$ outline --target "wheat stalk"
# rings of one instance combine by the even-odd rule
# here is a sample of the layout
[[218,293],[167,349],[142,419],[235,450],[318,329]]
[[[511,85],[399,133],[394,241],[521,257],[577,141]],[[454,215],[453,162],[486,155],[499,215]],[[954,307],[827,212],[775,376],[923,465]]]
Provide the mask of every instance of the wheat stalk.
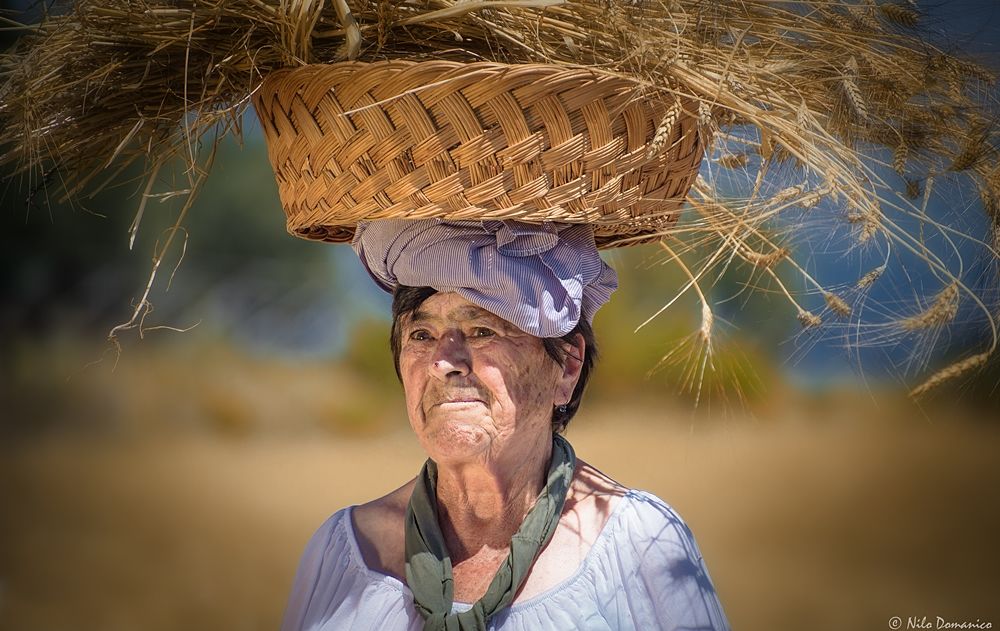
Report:
[[902,177],[905,173],[907,160],[909,155],[909,146],[904,142],[902,142],[898,145],[897,145],[893,154],[893,169]]
[[878,7],[883,16],[891,22],[911,29],[917,27],[921,17],[919,12],[913,7],[897,3],[884,3]]
[[814,191],[797,200],[796,204],[801,208],[807,210],[814,208],[824,198],[824,193],[820,191]]
[[944,383],[985,365],[990,356],[990,352],[983,352],[953,363],[934,373],[922,383],[910,391],[909,395],[914,398],[922,396]]
[[804,188],[800,185],[797,185],[785,188],[772,195],[770,199],[770,204],[773,206],[779,205],[802,194]]
[[734,154],[730,153],[719,157],[716,161],[717,163],[726,168],[731,169],[741,168],[746,166],[748,162],[748,157],[746,153],[742,153]]
[[651,141],[647,146],[646,155],[647,159],[654,157],[660,154],[667,148],[667,144],[673,136],[674,129],[679,120],[683,110],[682,104],[679,98],[676,98],[672,104],[667,110],[664,116],[658,125]]
[[767,253],[762,253],[745,246],[738,249],[739,255],[749,263],[757,267],[771,267],[783,260],[787,258],[790,252],[787,248],[779,248]]
[[856,58],[852,56],[845,62],[845,71],[843,77],[843,86],[849,102],[858,118],[864,121],[869,118],[869,108],[857,84],[858,72],[858,66]]
[[930,307],[913,316],[900,320],[900,326],[905,330],[910,331],[929,328],[945,324],[954,319],[958,309],[958,289],[957,284],[951,283],[940,292]]
[[860,224],[861,228],[858,235],[858,243],[864,244],[880,232],[880,224],[871,211],[867,209],[862,209],[860,211],[849,213],[847,217],[849,223],[856,224]]
[[805,329],[806,328],[818,327],[822,325],[822,319],[809,311],[802,309],[797,314],[797,318]]
[[842,317],[846,317],[850,316],[852,311],[850,306],[841,298],[831,292],[825,292],[823,295],[828,306],[833,312]]
[[870,0],[867,0],[858,5],[850,5],[846,8],[854,20],[860,25],[868,29],[875,31],[879,30],[881,27],[874,15],[874,9]]
[[856,286],[860,289],[868,289],[884,272],[887,266],[883,265],[873,269],[868,272],[857,281]]

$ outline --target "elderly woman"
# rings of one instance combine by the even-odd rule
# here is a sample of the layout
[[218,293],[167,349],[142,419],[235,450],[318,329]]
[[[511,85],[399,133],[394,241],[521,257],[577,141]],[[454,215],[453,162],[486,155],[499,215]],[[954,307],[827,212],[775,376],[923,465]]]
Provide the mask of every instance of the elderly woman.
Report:
[[385,220],[360,225],[353,245],[378,285],[394,291],[391,345],[411,427],[429,458],[417,476],[382,498],[337,512],[316,532],[303,555],[284,620],[283,630],[353,629],[503,630],[554,629],[728,629],[728,624],[690,529],[670,506],[649,493],[628,489],[579,458],[561,434],[579,406],[596,353],[591,324],[592,315],[616,287],[615,273],[599,258],[590,227],[581,225]]

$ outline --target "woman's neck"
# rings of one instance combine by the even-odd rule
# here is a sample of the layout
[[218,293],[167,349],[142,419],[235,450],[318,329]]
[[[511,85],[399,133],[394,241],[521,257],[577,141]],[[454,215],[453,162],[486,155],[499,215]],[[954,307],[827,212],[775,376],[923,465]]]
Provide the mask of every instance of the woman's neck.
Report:
[[552,447],[550,437],[544,437],[547,443],[533,446],[522,453],[492,453],[473,463],[439,463],[436,493],[440,524],[454,564],[483,552],[507,550],[511,537],[518,529],[544,486]]

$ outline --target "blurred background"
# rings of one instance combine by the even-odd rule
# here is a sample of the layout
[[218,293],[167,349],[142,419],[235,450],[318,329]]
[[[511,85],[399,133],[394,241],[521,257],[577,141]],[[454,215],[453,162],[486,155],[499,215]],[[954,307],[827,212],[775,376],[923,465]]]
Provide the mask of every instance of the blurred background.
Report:
[[[60,203],[35,181],[5,177],[0,192],[0,630],[277,629],[300,551],[316,527],[334,510],[387,493],[415,475],[425,457],[411,437],[388,348],[389,300],[367,277],[350,248],[302,241],[288,236],[259,128],[249,112],[242,141],[224,140],[211,177],[159,271],[141,327],[118,332],[117,346],[106,341],[108,331],[129,318],[144,294],[154,250],[176,218],[181,201],[164,193],[184,187],[182,170],[161,173],[132,248],[128,234],[143,188],[142,171],[125,172],[100,195]],[[995,535],[1000,516],[1000,372],[993,366],[918,403],[906,399],[909,349],[847,350],[847,332],[807,337],[784,302],[754,277],[734,268],[712,288],[723,327],[711,365],[699,373],[698,305],[690,295],[649,321],[686,280],[654,246],[639,246],[604,253],[620,277],[620,290],[594,321],[602,356],[581,412],[567,431],[579,454],[627,486],[651,490],[676,508],[692,527],[734,629],[886,629],[892,616],[1000,623],[1000,548]],[[995,60],[1000,24],[991,1],[925,6],[935,24],[956,34],[955,42]],[[930,368],[946,364],[982,332],[961,322],[947,332],[957,344],[920,360]],[[806,254],[819,272],[836,280],[845,252],[829,246]],[[16,33],[0,31],[6,47]]]

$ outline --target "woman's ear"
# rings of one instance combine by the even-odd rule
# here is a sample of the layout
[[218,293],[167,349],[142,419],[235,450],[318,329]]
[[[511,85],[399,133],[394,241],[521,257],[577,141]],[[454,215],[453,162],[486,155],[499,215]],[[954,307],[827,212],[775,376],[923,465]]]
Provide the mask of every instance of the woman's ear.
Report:
[[555,405],[568,404],[572,398],[573,392],[581,374],[586,348],[586,344],[582,334],[577,333],[574,337],[572,342],[560,341],[564,354],[564,360],[562,366],[562,373],[557,384]]

